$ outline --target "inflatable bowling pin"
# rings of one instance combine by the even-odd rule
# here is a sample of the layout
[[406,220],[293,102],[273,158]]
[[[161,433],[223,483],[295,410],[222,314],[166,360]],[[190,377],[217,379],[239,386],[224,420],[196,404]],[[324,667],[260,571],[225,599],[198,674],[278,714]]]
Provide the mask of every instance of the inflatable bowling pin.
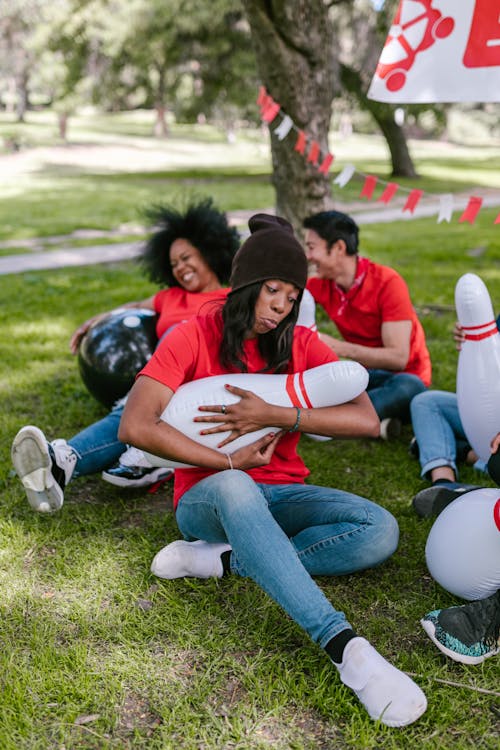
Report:
[[489,294],[484,282],[475,274],[467,273],[460,278],[455,288],[455,301],[458,320],[464,331],[465,337],[458,359],[456,389],[459,413],[468,441],[476,453],[482,460],[487,461],[491,453],[490,444],[492,439],[500,430],[500,334],[497,327]]
[[296,324],[298,326],[303,326],[313,331],[317,330],[315,318],[316,307],[314,298],[310,292],[306,289],[304,289],[302,298],[300,304],[298,318]]
[[[362,365],[353,361],[338,361],[319,366],[300,373],[286,375],[250,374],[225,374],[200,379],[181,385],[174,394],[160,418],[197,442],[217,450],[217,445],[229,435],[229,431],[206,435],[199,434],[207,425],[192,421],[195,416],[201,416],[198,406],[236,403],[240,398],[225,389],[225,383],[251,391],[272,405],[306,408],[337,405],[352,400],[366,389],[368,382],[368,373]],[[220,452],[233,451],[247,445],[272,431],[278,431],[277,427],[269,427],[240,436]],[[189,465],[144,453],[154,466],[181,467]]]
[[475,490],[467,493],[455,500],[442,511],[432,527],[427,540],[425,553],[428,569],[434,579],[444,588],[451,593],[468,600],[483,599],[493,594],[500,586],[500,493],[497,488]]

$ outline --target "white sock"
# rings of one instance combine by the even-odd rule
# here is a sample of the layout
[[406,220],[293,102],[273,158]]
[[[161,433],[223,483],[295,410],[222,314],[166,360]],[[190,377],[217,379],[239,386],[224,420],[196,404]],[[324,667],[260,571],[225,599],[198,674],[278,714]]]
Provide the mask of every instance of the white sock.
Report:
[[344,651],[342,664],[337,665],[342,682],[352,689],[366,709],[371,718],[392,727],[404,726],[410,724],[420,717],[426,709],[427,703],[424,693],[408,676],[385,660],[365,638],[355,637],[347,643]]
[[222,553],[231,549],[230,544],[220,543],[208,543],[202,540],[191,542],[179,540],[168,545],[158,552],[151,563],[151,572],[160,578],[171,579],[186,577],[208,578],[213,577],[221,578],[223,574],[223,567],[221,557]]

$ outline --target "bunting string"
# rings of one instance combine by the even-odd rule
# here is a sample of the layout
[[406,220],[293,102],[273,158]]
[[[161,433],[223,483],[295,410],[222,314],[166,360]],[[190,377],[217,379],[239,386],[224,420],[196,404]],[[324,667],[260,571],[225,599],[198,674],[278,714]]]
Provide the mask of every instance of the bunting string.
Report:
[[[374,175],[361,172],[352,164],[346,164],[332,182],[340,188],[344,188],[355,176],[359,176],[364,182],[358,197],[373,200],[376,187],[381,186],[383,191],[375,201],[388,205],[396,195],[407,194],[402,211],[413,214],[421,200],[429,198],[437,203],[437,223],[451,222],[454,208],[454,198],[452,194],[432,194],[416,188],[406,188],[395,182],[387,182]],[[291,133],[295,133],[294,151],[303,156],[308,164],[312,164],[321,173],[327,175],[336,157],[330,151],[322,152],[319,143],[304,130],[296,125],[292,119],[268,93],[265,87],[261,86],[256,100],[259,107],[262,121],[270,126],[271,131],[280,141],[284,141]],[[474,224],[483,204],[483,198],[478,196],[470,196],[466,207],[457,222]],[[500,212],[494,221],[494,225],[500,225]],[[277,126],[271,125],[278,117],[282,118]]]

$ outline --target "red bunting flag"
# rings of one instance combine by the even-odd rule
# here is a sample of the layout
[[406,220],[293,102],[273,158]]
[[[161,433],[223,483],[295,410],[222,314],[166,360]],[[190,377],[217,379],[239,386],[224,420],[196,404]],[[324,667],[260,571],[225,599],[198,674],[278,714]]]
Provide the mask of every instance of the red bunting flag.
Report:
[[380,197],[379,196],[378,201],[388,204],[392,199],[400,186],[397,183],[389,182],[386,186]]
[[322,173],[327,174],[331,165],[333,162],[334,158],[333,154],[329,153],[324,157],[324,158],[320,166],[319,167],[318,171]]
[[280,105],[276,102],[270,97],[270,101],[263,109],[261,113],[261,118],[264,122],[268,123],[272,122],[280,111]]
[[371,199],[375,188],[377,183],[377,177],[372,175],[367,175],[362,189],[359,197],[366,197],[367,199]]
[[468,204],[466,208],[459,219],[459,223],[468,222],[473,224],[480,209],[483,201],[482,197],[471,196],[469,200]]
[[424,191],[417,189],[413,189],[410,193],[404,206],[402,210],[405,211],[410,211],[410,213],[413,213],[416,207],[422,196]]
[[299,130],[297,140],[295,145],[294,150],[301,154],[304,154],[306,145],[306,136],[304,131],[303,130]]
[[317,165],[320,151],[319,143],[313,139],[307,158],[307,162]]
[[267,99],[268,96],[266,88],[264,86],[260,86],[259,91],[256,102],[257,104],[258,105],[262,107],[265,103]]

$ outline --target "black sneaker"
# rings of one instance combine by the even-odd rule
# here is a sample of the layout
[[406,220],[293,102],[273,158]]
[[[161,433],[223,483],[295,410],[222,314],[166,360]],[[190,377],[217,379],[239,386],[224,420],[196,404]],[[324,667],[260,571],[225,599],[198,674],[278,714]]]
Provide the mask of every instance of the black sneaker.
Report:
[[165,481],[173,475],[174,470],[170,468],[153,466],[146,457],[143,452],[133,447],[129,447],[121,456],[119,462],[109,469],[102,472],[102,478],[109,483],[121,487],[145,487],[156,483]]
[[64,500],[64,490],[72,475],[77,461],[77,457],[72,448],[64,439],[55,440],[49,443],[40,429],[34,426],[29,425],[22,428],[16,435],[12,444],[11,453],[12,461],[17,474],[22,483],[31,507],[35,510],[48,513],[56,511],[62,507]]
[[102,478],[109,483],[121,487],[143,487],[167,480],[173,473],[173,469],[158,467],[152,467],[149,469],[142,467],[131,467],[123,466],[118,463],[113,467],[106,471],[102,472]]
[[421,621],[422,626],[431,639],[442,652],[454,660],[465,664],[476,665],[499,652],[500,608],[500,590],[490,597],[463,605],[429,612]]
[[412,502],[415,512],[421,517],[429,517],[439,515],[451,502],[467,492],[481,488],[478,486],[462,484],[455,482],[445,482],[447,483],[435,484],[422,490],[415,495]]

